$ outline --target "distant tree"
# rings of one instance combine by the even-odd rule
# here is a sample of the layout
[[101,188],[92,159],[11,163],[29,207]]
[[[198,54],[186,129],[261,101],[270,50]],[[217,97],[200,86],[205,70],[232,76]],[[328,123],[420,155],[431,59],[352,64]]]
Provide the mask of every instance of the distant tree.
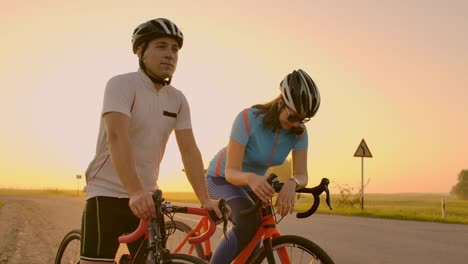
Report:
[[290,160],[289,158],[285,160],[283,164],[276,166],[272,167],[267,171],[266,175],[268,175],[271,173],[275,173],[280,178],[280,182],[284,182],[291,178],[292,172],[292,165],[291,158]]
[[458,178],[458,183],[454,186],[452,188],[450,193],[461,199],[468,200],[468,170],[463,170],[459,173]]

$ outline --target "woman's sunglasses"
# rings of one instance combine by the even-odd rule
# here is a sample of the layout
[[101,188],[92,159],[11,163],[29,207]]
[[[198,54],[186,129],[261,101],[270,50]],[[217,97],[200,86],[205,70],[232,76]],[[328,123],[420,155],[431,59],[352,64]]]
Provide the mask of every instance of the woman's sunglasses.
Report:
[[298,115],[296,114],[294,115],[290,112],[288,107],[285,107],[288,114],[287,120],[290,122],[295,123],[293,122],[305,123],[311,120],[309,119],[311,118],[302,118]]

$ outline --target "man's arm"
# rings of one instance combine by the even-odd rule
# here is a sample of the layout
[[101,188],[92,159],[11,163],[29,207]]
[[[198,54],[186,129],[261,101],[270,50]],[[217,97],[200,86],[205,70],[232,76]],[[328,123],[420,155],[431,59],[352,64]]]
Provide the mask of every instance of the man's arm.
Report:
[[145,191],[137,175],[133,153],[132,146],[131,146],[128,132],[129,130],[129,117],[124,114],[117,112],[109,112],[104,115],[104,119],[107,133],[107,141],[113,165],[130,198],[129,205],[133,213],[140,218],[147,219],[155,215],[154,204],[150,193]]
[[205,172],[202,159],[201,154],[195,140],[194,135],[192,129],[184,129],[180,130],[175,131],[176,138],[179,148],[187,177],[203,207],[204,208],[210,210],[215,210],[215,211],[219,218],[223,216],[217,207],[217,201],[210,199],[207,190],[205,180]]

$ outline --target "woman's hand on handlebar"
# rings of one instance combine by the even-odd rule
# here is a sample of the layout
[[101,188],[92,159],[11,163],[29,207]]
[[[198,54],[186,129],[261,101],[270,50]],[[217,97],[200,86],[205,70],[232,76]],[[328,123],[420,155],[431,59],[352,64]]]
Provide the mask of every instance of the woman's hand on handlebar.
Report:
[[292,213],[295,205],[296,183],[293,181],[288,180],[284,184],[280,192],[276,201],[276,206],[277,210],[280,214],[283,217],[289,213]]
[[248,178],[248,185],[257,196],[258,198],[264,202],[268,202],[273,196],[275,192],[273,188],[269,182],[268,184],[267,178],[269,177],[265,176],[260,176],[255,174],[251,174]]
[[144,220],[148,220],[155,216],[156,214],[154,202],[152,197],[152,193],[142,190],[133,193],[129,195],[129,206],[135,216],[139,218]]

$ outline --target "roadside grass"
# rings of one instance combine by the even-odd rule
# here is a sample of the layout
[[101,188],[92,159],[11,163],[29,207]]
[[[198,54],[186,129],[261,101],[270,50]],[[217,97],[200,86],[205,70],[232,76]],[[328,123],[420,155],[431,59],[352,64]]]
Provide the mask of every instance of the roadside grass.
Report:
[[61,189],[0,189],[0,195],[34,195],[55,196],[80,197],[84,197],[86,195],[82,191]]
[[[317,211],[318,213],[357,216],[379,218],[422,221],[446,223],[468,224],[468,200],[459,200],[445,194],[368,194],[364,196],[364,210],[361,209],[360,203],[352,205],[343,205],[339,204],[339,196],[331,194],[332,211],[327,208],[325,201],[325,196],[321,195],[321,203]],[[312,197],[301,197],[301,201],[296,209],[299,211],[306,211],[312,204]],[[442,198],[445,198],[445,219],[442,214]]]
[[[331,203],[333,210],[329,210],[325,201],[325,194],[320,196],[321,202],[316,213],[367,217],[378,218],[447,223],[464,224],[468,224],[468,200],[459,200],[446,194],[365,194],[364,199],[364,210],[361,210],[360,203],[352,205],[340,205],[340,196],[337,194],[331,194]],[[85,194],[76,190],[63,190],[55,189],[35,190],[13,189],[0,189],[0,195],[36,195],[59,196],[82,197],[84,200]],[[165,200],[175,203],[179,202],[200,204],[199,203],[194,193],[188,192],[164,192]],[[312,196],[308,194],[302,194],[298,202],[297,200],[295,211],[306,211],[312,204]],[[445,198],[445,218],[442,217],[442,198]],[[0,207],[4,204],[0,198]]]
[[[333,210],[329,210],[326,204],[324,195],[320,195],[321,203],[316,213],[367,217],[406,220],[447,223],[468,224],[468,201],[460,200],[444,194],[371,194],[365,195],[364,206],[364,210],[361,210],[360,204],[354,205],[340,205],[336,202],[339,201],[339,196],[331,194],[331,203]],[[196,197],[193,193],[175,193],[167,192],[163,194],[167,201],[176,202],[188,202],[199,203]],[[312,195],[302,194],[301,198],[296,204],[295,211],[299,212],[308,210],[313,202]],[[445,218],[442,218],[442,198],[445,198]]]

